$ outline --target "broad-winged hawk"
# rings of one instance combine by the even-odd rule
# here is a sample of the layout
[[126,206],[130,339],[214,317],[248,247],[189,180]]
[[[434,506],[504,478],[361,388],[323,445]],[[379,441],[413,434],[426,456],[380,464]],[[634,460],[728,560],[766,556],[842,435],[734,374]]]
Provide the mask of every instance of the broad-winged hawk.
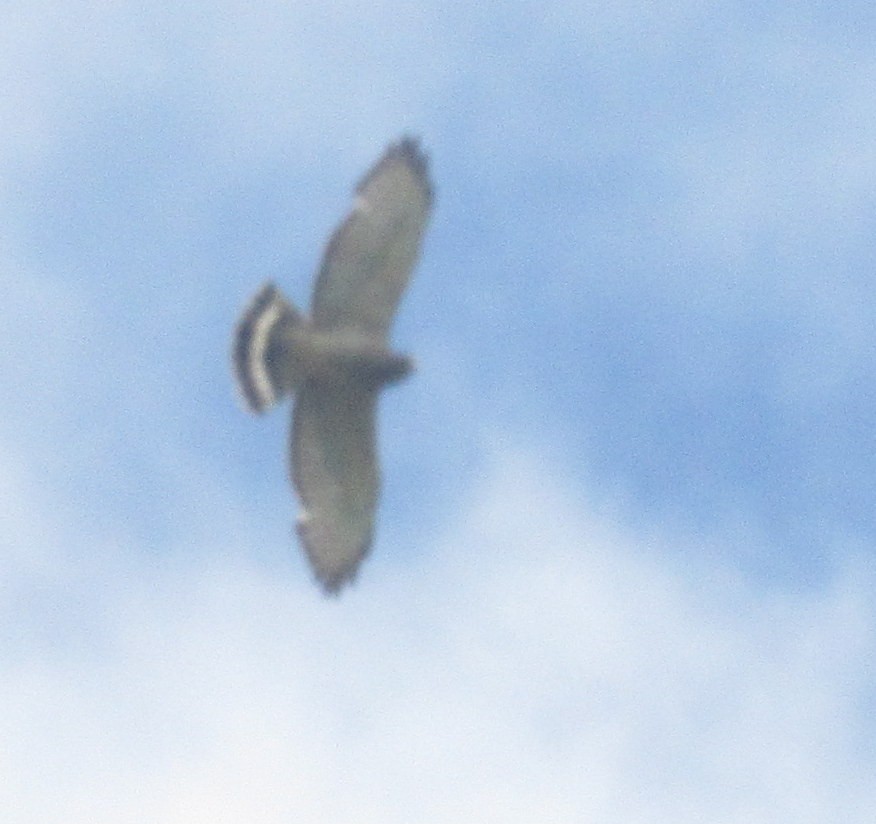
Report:
[[409,357],[390,351],[387,334],[417,258],[431,208],[432,192],[426,159],[413,138],[404,138],[391,146],[358,185],[352,210],[331,236],[316,281],[310,319],[301,315],[270,282],[260,289],[239,321],[233,340],[233,365],[236,379],[248,409],[259,414],[289,393],[295,396],[290,449],[291,475],[303,506],[296,527],[317,580],[332,594],[355,576],[358,566],[370,548],[380,484],[375,442],[377,395],[384,385],[403,379],[413,370]]

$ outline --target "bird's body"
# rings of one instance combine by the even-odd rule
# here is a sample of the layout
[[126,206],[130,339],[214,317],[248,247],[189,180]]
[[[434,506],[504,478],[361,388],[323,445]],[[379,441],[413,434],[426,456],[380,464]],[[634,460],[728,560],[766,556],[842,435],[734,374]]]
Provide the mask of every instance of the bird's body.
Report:
[[335,332],[325,333],[315,329],[309,324],[303,324],[299,327],[282,333],[282,348],[295,363],[295,369],[305,378],[310,377],[324,382],[341,383],[360,383],[376,389],[387,383],[395,382],[407,376],[413,368],[410,358],[395,352],[358,333],[342,334]]
[[297,528],[316,576],[328,592],[333,592],[352,579],[371,542],[379,485],[375,443],[375,407],[380,388],[406,377],[413,369],[411,359],[388,348],[388,330],[414,265],[431,206],[432,193],[425,159],[412,139],[404,139],[390,148],[359,185],[353,210],[334,233],[328,245],[316,283],[311,318],[302,316],[271,283],[262,287],[244,313],[234,336],[233,361],[236,379],[249,410],[264,412],[286,394],[295,394],[291,450],[291,475],[304,507]]

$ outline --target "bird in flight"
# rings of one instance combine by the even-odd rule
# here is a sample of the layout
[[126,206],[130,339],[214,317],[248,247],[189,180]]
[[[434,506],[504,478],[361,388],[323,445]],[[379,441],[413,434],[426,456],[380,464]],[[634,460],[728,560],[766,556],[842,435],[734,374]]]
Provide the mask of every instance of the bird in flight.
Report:
[[269,282],[258,291],[242,315],[233,335],[233,371],[245,405],[254,413],[262,413],[288,394],[294,396],[290,446],[290,475],[303,507],[295,526],[315,576],[327,593],[334,594],[355,577],[358,567],[371,546],[380,481],[376,450],[376,405],[382,387],[408,377],[413,368],[411,358],[390,350],[388,339],[391,324],[418,257],[433,200],[427,160],[414,138],[406,137],[391,145],[359,183],[352,208],[329,239],[316,280],[309,317],[304,316]]

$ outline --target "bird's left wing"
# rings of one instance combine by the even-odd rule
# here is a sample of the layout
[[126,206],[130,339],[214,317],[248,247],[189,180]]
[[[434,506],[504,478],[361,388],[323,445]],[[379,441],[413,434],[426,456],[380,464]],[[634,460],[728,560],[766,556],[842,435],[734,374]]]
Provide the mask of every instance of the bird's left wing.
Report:
[[298,532],[316,577],[329,593],[337,592],[341,586],[352,579],[370,547],[380,482],[375,452],[375,412],[377,393],[352,383],[327,383],[307,381],[296,398],[291,439],[291,474],[303,506],[297,525]]
[[432,193],[426,159],[414,139],[406,138],[390,147],[357,187],[353,209],[334,233],[327,247],[315,287],[312,310],[314,326],[324,329],[352,329],[380,339],[385,338],[418,256],[431,205]]

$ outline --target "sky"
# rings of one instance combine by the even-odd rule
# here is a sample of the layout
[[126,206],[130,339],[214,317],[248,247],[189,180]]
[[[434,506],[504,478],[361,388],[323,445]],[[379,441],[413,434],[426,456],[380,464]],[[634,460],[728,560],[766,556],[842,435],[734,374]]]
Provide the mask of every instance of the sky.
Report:
[[[28,0],[0,12],[0,293],[3,299],[0,412],[0,820],[14,822],[494,822],[870,824],[876,805],[876,142],[876,13],[870,2],[769,2],[403,2],[50,3]],[[313,581],[292,533],[297,504],[286,480],[287,408],[258,419],[244,413],[228,370],[231,329],[250,296],[269,278],[305,307],[326,238],[349,206],[352,187],[387,144],[417,134],[429,155],[437,198],[422,257],[393,331],[395,346],[416,357],[418,372],[381,399],[379,444],[384,482],[374,547],[351,589],[327,599]]]

